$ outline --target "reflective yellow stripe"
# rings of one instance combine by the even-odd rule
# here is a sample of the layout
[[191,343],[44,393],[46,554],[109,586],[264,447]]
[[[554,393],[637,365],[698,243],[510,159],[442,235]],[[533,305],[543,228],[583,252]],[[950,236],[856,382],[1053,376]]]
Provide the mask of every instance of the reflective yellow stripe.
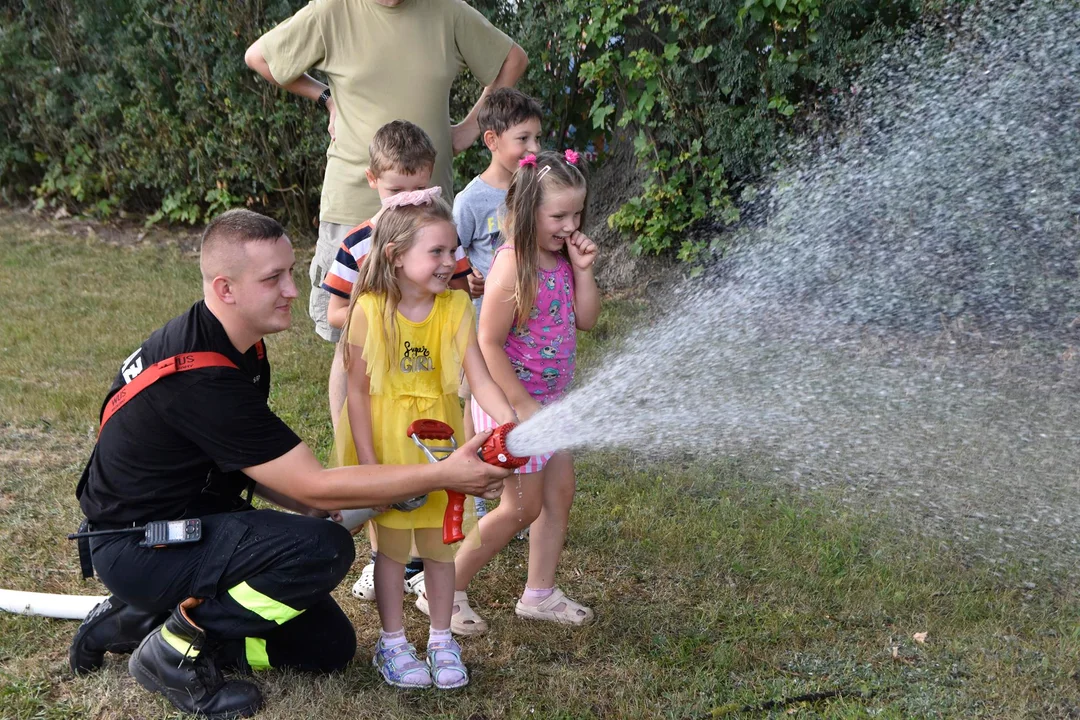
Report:
[[263,670],[271,668],[268,658],[265,639],[250,637],[245,637],[245,651],[247,661],[252,670]]
[[267,596],[252,588],[244,582],[228,590],[229,595],[242,606],[258,615],[264,619],[279,624],[283,624],[301,614],[304,610],[296,610]]
[[191,642],[183,639],[171,632],[163,625],[160,632],[163,640],[181,654],[189,658],[196,658],[199,654],[199,649],[193,646]]

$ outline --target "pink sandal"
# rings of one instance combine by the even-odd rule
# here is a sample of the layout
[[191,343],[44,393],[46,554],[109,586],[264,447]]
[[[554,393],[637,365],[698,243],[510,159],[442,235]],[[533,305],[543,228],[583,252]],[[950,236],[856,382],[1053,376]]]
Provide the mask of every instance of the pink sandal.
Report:
[[[516,606],[516,614],[521,618],[553,622],[576,626],[581,626],[592,622],[595,618],[594,611],[568,598],[560,589],[556,588],[551,595],[535,606],[524,604],[519,600]],[[563,609],[555,610],[560,604],[564,605]]]

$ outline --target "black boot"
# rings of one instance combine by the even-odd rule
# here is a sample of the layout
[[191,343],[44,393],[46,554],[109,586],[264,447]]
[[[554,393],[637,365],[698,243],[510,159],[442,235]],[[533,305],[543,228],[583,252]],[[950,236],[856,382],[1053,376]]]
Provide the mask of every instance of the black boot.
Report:
[[168,617],[168,613],[151,613],[138,609],[112,595],[94,607],[77,630],[69,649],[69,665],[76,675],[94,672],[102,666],[105,652],[124,653],[133,652],[142,640]]
[[170,615],[163,625],[146,637],[132,655],[129,664],[129,671],[144,688],[164,695],[182,712],[214,718],[248,717],[254,714],[262,704],[261,692],[254,684],[240,680],[225,681],[216,663],[215,648],[209,643],[203,630],[193,623],[186,611],[198,605],[202,601],[190,599],[180,604]]

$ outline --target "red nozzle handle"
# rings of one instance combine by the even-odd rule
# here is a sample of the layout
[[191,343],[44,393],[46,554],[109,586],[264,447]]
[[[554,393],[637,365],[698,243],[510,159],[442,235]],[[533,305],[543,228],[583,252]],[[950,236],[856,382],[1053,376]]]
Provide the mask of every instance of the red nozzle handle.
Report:
[[456,491],[446,490],[447,498],[447,505],[443,520],[443,544],[451,544],[465,539],[462,527],[466,495]]
[[[478,451],[479,458],[489,464],[510,469],[521,467],[527,463],[528,458],[520,458],[511,454],[506,448],[506,436],[516,427],[516,423],[506,423],[496,428]],[[447,490],[447,504],[443,520],[443,544],[451,544],[465,539],[462,527],[464,511],[465,495],[455,491]],[[451,440],[454,432],[448,424],[432,419],[421,419],[410,424],[406,433],[409,437],[415,436],[420,439]]]
[[406,433],[407,438],[415,435],[421,439],[428,439],[449,440],[453,438],[454,434],[453,428],[446,423],[432,419],[422,419],[412,422],[408,427]]
[[478,453],[479,457],[486,463],[509,469],[514,469],[524,466],[528,461],[528,457],[523,458],[512,455],[507,448],[507,436],[517,425],[512,422],[497,426],[481,447]]
[[[447,490],[447,504],[443,520],[443,544],[452,544],[465,538],[462,528],[464,509],[465,496],[459,492]],[[406,430],[406,436],[424,440],[453,440],[454,432],[453,428],[446,423],[432,419],[420,419],[411,423]]]
[[[506,446],[506,437],[517,425],[511,422],[497,427],[478,451],[478,456],[486,463],[509,469],[515,469],[528,463],[528,458],[520,458],[509,453]],[[462,526],[465,496],[458,492],[447,490],[448,502],[443,521],[443,544],[451,544],[464,538]]]

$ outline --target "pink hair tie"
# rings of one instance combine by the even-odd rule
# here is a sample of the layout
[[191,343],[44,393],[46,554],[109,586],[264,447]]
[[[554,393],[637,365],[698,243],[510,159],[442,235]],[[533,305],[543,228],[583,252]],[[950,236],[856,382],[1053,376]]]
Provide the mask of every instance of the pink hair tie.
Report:
[[528,166],[537,167],[537,159],[536,155],[531,153],[526,155],[519,160],[519,167],[523,167]]
[[565,160],[569,165],[577,166],[580,158],[580,154],[576,151],[570,148],[566,149],[564,154]]
[[392,208],[406,206],[415,206],[431,204],[433,200],[441,195],[442,188],[439,186],[434,186],[426,189],[404,192],[393,195],[386,198],[382,199],[381,204],[383,208]]

